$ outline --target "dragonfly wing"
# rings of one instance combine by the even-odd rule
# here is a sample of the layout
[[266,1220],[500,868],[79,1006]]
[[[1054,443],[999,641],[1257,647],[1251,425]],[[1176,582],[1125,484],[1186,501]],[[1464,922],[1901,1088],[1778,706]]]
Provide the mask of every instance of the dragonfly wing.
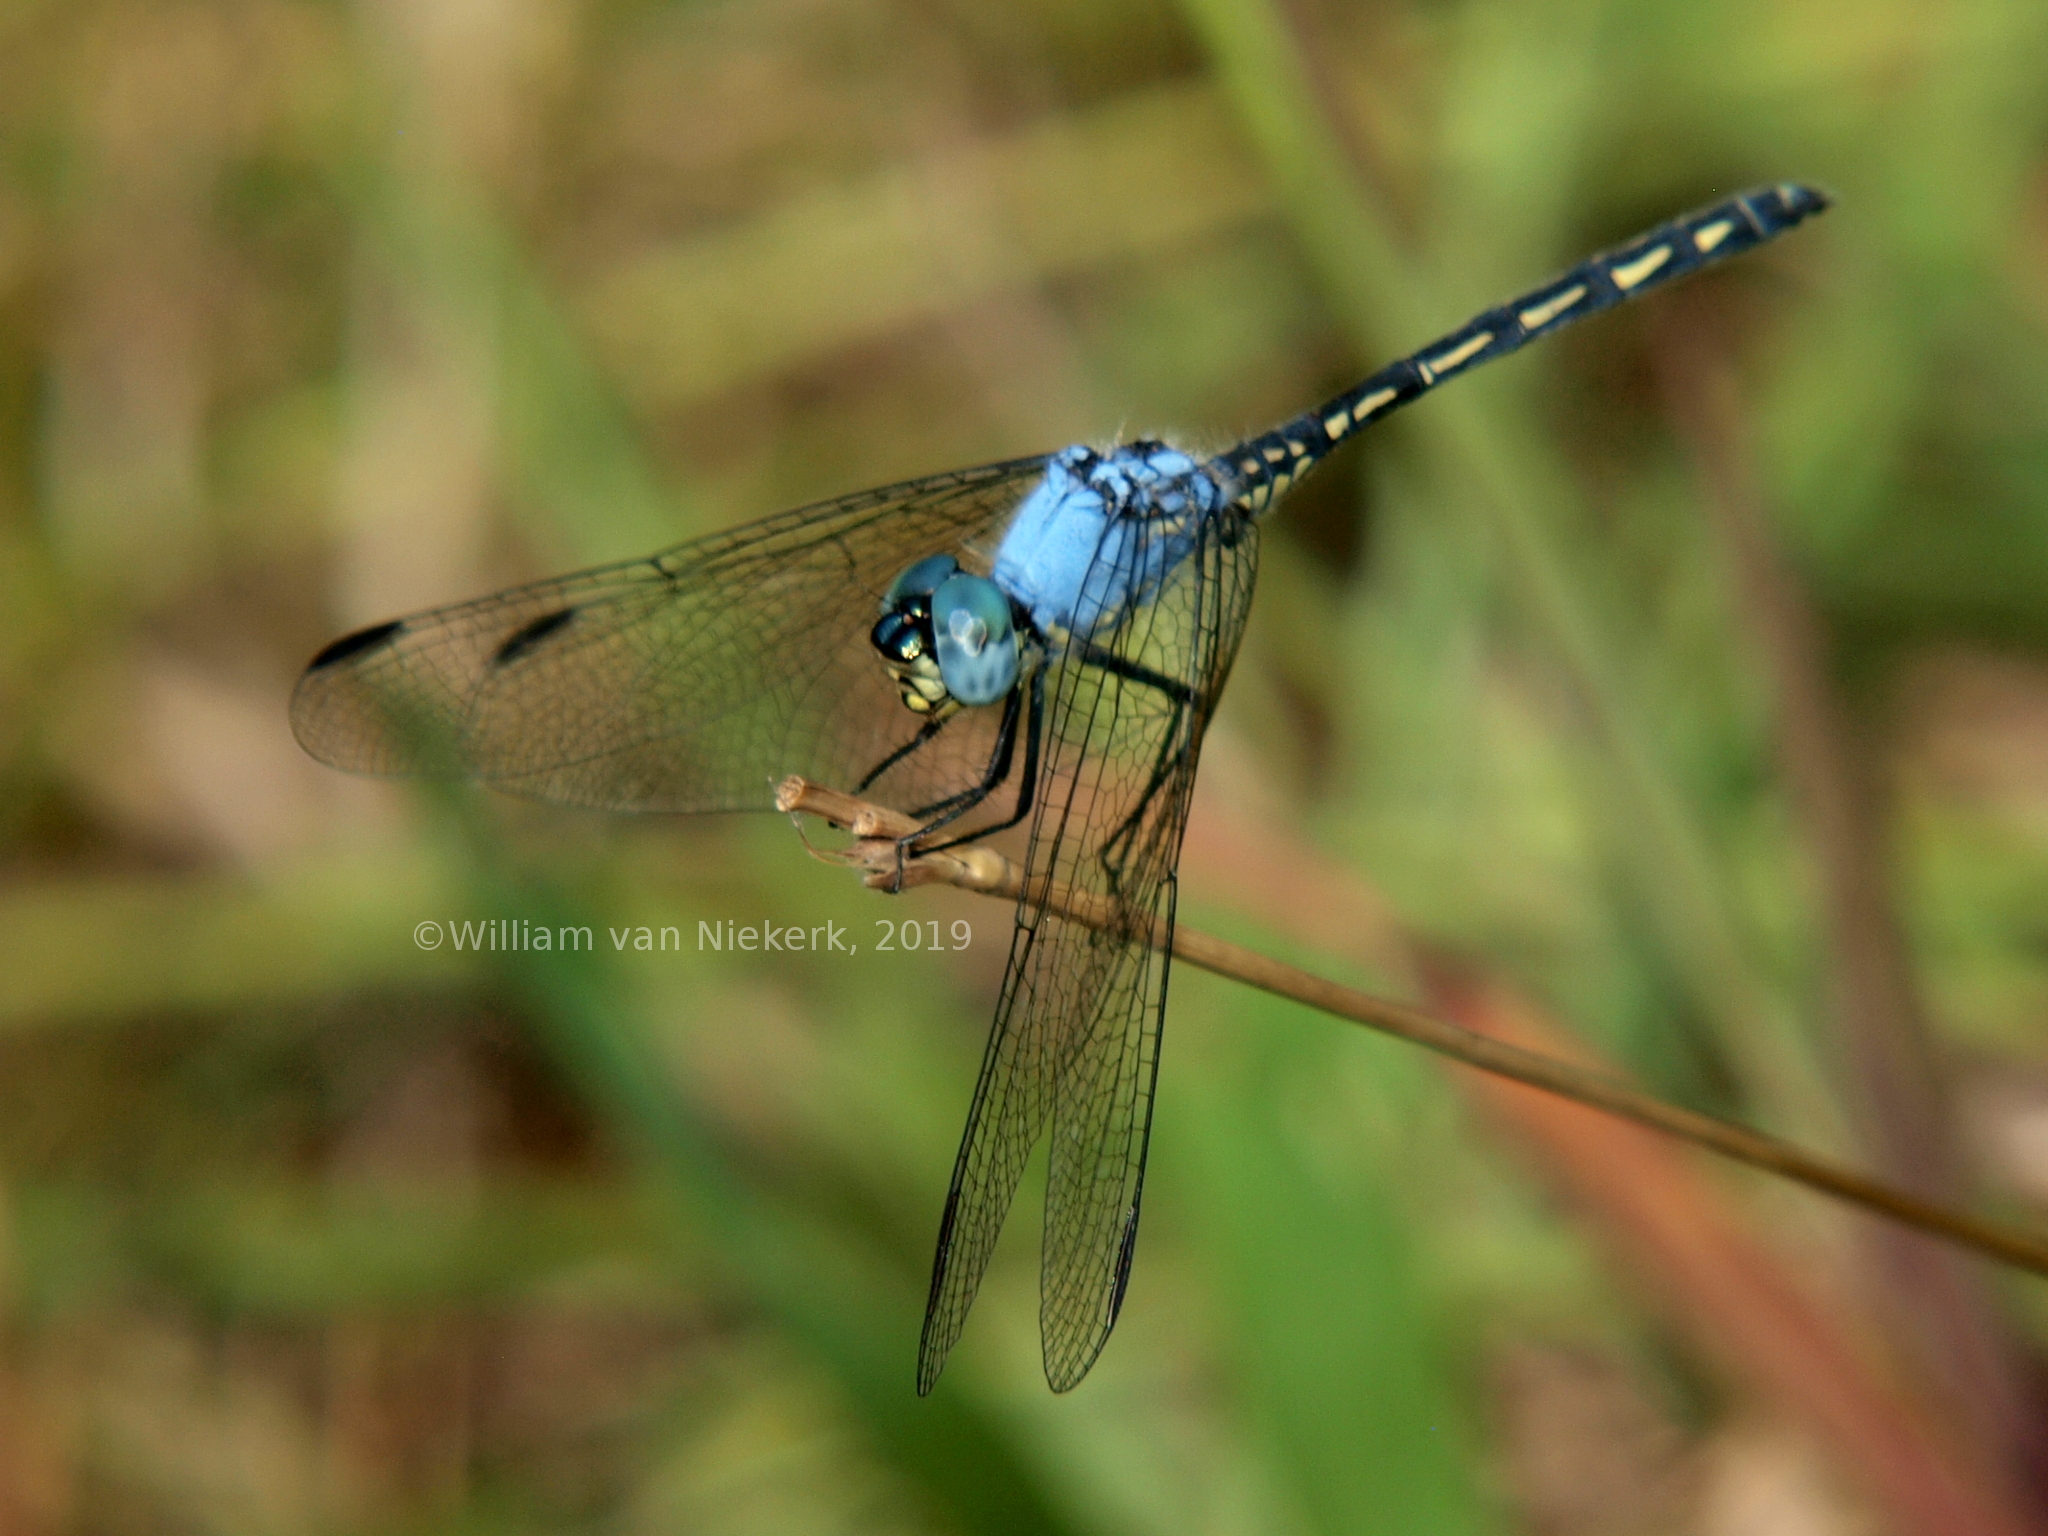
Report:
[[[849,789],[922,723],[902,704],[867,639],[884,591],[906,565],[930,553],[953,552],[971,569],[986,570],[990,547],[1043,464],[1040,457],[928,477],[813,506],[678,546],[653,557],[541,583],[367,629],[330,645],[310,666],[291,700],[293,731],[311,755],[335,766],[367,773],[469,777],[529,798],[608,809],[698,811],[766,808],[773,780],[794,772]],[[910,810],[975,780],[988,757],[994,711],[968,711],[868,790],[869,797]]]
[[[1026,891],[1056,884],[1116,914],[1107,932],[1021,901],[1006,976],[944,1216],[920,1355],[919,1391],[929,1391],[965,1320],[1032,1146],[1049,1121],[1052,1132],[1043,1263],[1042,1326],[1048,1382],[1059,1392],[1080,1382],[1107,1340],[1124,1297],[1139,1212],[1170,957],[1149,936],[1174,922],[1175,868],[1204,732],[1241,638],[1256,569],[1256,530],[1228,514],[1212,522],[1154,600],[1093,643],[1114,662],[1107,668],[1069,653],[1050,682],[1046,748],[1026,868]],[[1134,572],[1146,568],[1144,539],[1123,545]]]

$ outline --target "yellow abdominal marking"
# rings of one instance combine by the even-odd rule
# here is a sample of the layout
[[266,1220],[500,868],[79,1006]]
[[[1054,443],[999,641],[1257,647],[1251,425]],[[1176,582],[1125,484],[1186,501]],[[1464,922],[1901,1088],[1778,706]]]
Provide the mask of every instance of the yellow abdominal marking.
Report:
[[1453,349],[1432,359],[1418,364],[1418,370],[1426,382],[1431,382],[1463,363],[1482,350],[1493,340],[1493,332],[1482,332]]
[[1693,240],[1697,250],[1703,253],[1712,251],[1736,228],[1733,220],[1721,220],[1701,228],[1694,233]]
[[[1326,434],[1334,441],[1349,431],[1363,426],[1380,410],[1398,398],[1398,389],[1384,388],[1365,397],[1347,411],[1339,411],[1324,419],[1323,423]],[[1429,379],[1429,365],[1420,365],[1426,383]],[[1482,346],[1491,337],[1479,339]]]
[[1634,261],[1611,269],[1611,275],[1617,286],[1626,290],[1638,285],[1668,262],[1672,254],[1671,246],[1665,245],[1655,248]]
[[1518,318],[1524,329],[1533,331],[1545,325],[1562,313],[1576,305],[1587,293],[1585,285],[1576,285],[1546,301],[1520,313]]

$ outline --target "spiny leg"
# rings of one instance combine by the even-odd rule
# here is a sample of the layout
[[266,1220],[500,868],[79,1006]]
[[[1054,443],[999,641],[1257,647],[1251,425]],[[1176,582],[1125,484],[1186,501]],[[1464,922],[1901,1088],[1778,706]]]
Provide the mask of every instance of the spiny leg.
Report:
[[[933,852],[980,840],[1014,826],[1023,820],[1033,807],[1042,736],[1044,669],[1034,670],[1030,685],[1030,703],[1026,714],[1024,763],[1016,801],[1011,814],[1007,819],[946,842],[920,848],[920,852]],[[916,835],[925,836],[932,828],[928,827]],[[1008,776],[1006,764],[1002,776]]]
[[[897,840],[898,887],[900,890],[903,862],[913,852],[929,852],[933,849],[916,847],[922,838],[977,808],[1008,776],[1014,756],[1015,739],[1022,692],[1021,686],[1015,686],[1006,697],[1003,715],[988,767],[977,784],[944,800],[911,813],[926,822],[918,830]],[[979,831],[940,846],[953,846],[987,835]]]
[[1181,682],[1085,642],[1078,650],[1083,662],[1161,693],[1172,705],[1172,715],[1146,784],[1132,809],[1104,841],[1099,855],[1114,887],[1118,883],[1118,868],[1150,804],[1188,750],[1183,724],[1194,695],[1190,689]]
[[1192,702],[1192,692],[1185,684],[1160,672],[1128,660],[1089,641],[1082,641],[1075,648],[1075,653],[1083,663],[1152,688],[1183,704]]
[[1150,804],[1161,788],[1178,769],[1192,742],[1180,731],[1186,705],[1176,700],[1173,730],[1163,745],[1146,786],[1132,810],[1104,842],[1100,856],[1113,884],[1120,884],[1117,873],[1128,857],[1130,841],[1134,838]]
[[1015,733],[1020,706],[1020,689],[1014,688],[1005,698],[1003,713],[987,766],[980,781],[966,789],[926,805],[912,808],[909,814],[926,823],[919,835],[945,824],[972,810],[1007,776],[1014,752]]
[[927,718],[916,734],[902,746],[893,751],[863,777],[855,786],[855,794],[864,793],[885,773],[934,739],[954,715],[947,714]]

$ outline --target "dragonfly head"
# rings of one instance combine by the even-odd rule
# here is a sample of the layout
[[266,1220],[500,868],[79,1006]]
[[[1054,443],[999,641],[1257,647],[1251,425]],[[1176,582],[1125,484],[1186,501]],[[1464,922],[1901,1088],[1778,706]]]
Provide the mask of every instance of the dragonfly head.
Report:
[[993,580],[963,572],[951,555],[935,555],[916,562],[895,579],[883,601],[882,615],[871,632],[872,641],[911,711],[942,716],[959,707],[994,703],[1009,695],[1019,675],[1021,647],[1009,600]]

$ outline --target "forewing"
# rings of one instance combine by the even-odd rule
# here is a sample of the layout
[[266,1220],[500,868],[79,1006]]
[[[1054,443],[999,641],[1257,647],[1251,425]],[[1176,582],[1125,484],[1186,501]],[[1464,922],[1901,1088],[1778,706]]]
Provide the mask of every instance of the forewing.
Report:
[[[947,551],[983,571],[994,540],[1045,461],[1036,457],[919,479],[787,513],[635,561],[548,581],[361,631],[333,644],[310,665],[291,701],[293,731],[313,757],[362,773],[472,777],[504,791],[548,801],[619,810],[698,811],[766,808],[773,780],[795,772],[847,790],[918,729],[867,640],[883,592],[908,563]],[[935,741],[868,788],[869,797],[909,810],[972,783],[986,759],[995,711],[963,711]]]
[[[1157,925],[1170,937],[1174,917],[1175,869],[1203,732],[1229,670],[1249,607],[1256,567],[1256,530],[1227,513],[1213,522],[1154,602],[1093,642],[1125,668],[1171,680],[1179,694],[1069,654],[1050,681],[1046,743],[1026,872],[1026,892],[1057,885],[1114,913],[1108,932],[1022,901],[997,1013],[946,1207],[920,1355],[919,1388],[928,1392],[963,1325],[1030,1152],[1049,1117],[1052,1133],[1043,1264],[1042,1325],[1048,1381],[1060,1392],[1084,1377],[1114,1326],[1128,1276],[1140,1204],[1170,955],[1148,942]],[[1136,540],[1125,546],[1134,570],[1142,568],[1143,551]]]

